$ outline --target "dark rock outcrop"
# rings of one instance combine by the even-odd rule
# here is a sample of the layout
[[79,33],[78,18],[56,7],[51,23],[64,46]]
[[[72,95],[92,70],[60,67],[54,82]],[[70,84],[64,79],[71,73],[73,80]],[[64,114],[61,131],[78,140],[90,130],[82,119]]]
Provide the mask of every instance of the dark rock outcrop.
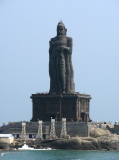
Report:
[[13,150],[13,148],[10,144],[4,143],[0,143],[0,152]]
[[80,150],[118,150],[119,152],[119,136],[111,135],[109,136],[103,136],[96,138],[86,137],[88,138],[80,137],[73,137],[69,139],[61,139],[53,141],[47,145],[49,146],[49,147],[57,149],[65,149],[69,150],[67,149]]

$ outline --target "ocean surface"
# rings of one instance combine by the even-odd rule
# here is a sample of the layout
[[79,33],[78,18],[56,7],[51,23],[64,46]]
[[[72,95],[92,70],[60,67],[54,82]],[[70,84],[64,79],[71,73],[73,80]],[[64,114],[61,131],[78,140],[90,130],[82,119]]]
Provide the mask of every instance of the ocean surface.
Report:
[[119,152],[113,151],[82,151],[66,150],[32,150],[30,151],[13,151],[5,152],[1,154],[0,155],[0,160],[119,160]]

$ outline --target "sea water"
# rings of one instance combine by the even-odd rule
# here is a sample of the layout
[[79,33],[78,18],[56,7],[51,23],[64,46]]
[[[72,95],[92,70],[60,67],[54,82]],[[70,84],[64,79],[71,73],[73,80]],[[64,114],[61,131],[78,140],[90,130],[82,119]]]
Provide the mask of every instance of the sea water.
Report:
[[113,151],[83,151],[65,150],[25,150],[23,151],[13,151],[5,152],[1,154],[0,155],[0,160],[2,159],[3,160],[119,160],[119,152]]

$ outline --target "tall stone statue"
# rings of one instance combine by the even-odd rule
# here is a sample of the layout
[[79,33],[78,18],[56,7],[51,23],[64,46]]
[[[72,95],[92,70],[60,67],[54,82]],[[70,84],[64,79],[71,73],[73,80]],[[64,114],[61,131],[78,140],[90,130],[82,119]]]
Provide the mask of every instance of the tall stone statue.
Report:
[[49,65],[50,85],[50,89],[49,94],[40,93],[32,94],[31,99],[32,99],[33,109],[33,116],[31,121],[36,121],[39,119],[45,121],[43,122],[51,121],[51,117],[57,121],[62,121],[62,117],[65,117],[68,122],[74,121],[79,122],[79,121],[86,122],[90,121],[89,112],[90,102],[91,96],[86,94],[81,94],[77,92],[75,94],[74,87],[74,83],[73,76],[74,74],[72,64],[72,38],[67,36],[66,35],[67,30],[64,25],[62,21],[60,21],[57,26],[57,34],[53,39],[52,37],[50,41],[49,54]]
[[49,66],[50,84],[50,90],[49,92],[54,94],[55,93],[70,93],[74,92],[74,86],[73,75],[74,73],[72,63],[72,38],[67,36],[66,35],[67,30],[65,27],[65,26],[62,21],[60,21],[57,26],[57,36],[53,38],[52,37],[50,41],[49,56]]

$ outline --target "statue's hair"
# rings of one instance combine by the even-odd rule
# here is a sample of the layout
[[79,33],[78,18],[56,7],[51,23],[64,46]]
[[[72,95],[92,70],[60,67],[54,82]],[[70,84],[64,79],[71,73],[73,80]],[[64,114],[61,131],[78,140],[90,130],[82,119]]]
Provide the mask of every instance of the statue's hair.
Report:
[[65,26],[63,22],[61,21],[60,21],[57,26],[57,27],[61,26],[65,28]]

